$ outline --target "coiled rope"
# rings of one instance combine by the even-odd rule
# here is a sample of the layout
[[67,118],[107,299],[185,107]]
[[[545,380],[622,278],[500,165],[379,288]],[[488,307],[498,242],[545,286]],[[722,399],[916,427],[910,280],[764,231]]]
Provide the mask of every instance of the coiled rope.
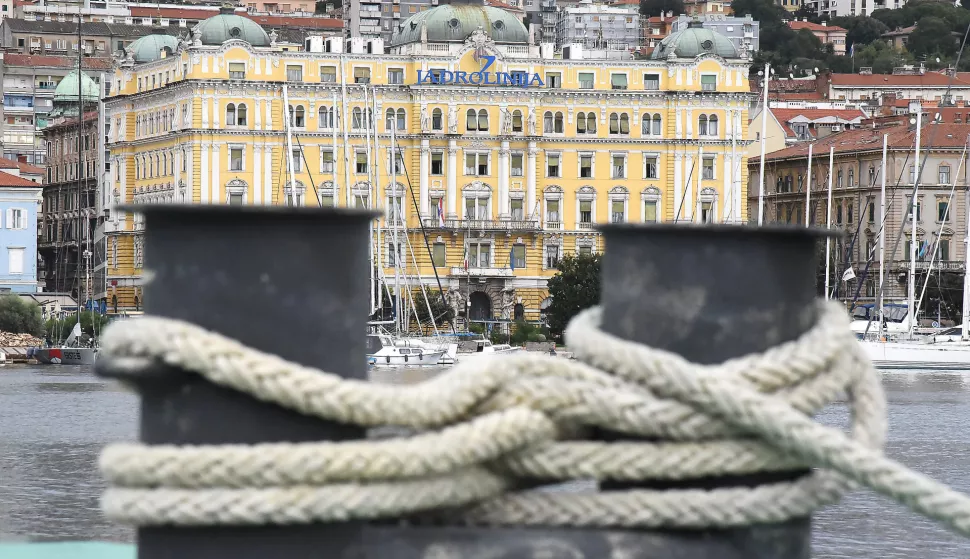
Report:
[[[607,527],[725,527],[778,522],[807,515],[861,483],[965,534],[970,534],[970,499],[881,455],[886,427],[884,396],[877,375],[848,328],[846,313],[838,304],[820,302],[818,324],[795,341],[714,366],[697,365],[671,353],[620,340],[599,330],[601,310],[586,310],[571,322],[565,337],[578,362],[541,355],[513,355],[461,362],[450,371],[418,385],[396,386],[349,380],[251,349],[225,337],[183,322],[151,317],[108,328],[101,352],[135,368],[159,362],[199,374],[212,382],[307,415],[363,427],[402,426],[421,430],[413,436],[389,440],[208,446],[110,445],[101,456],[101,469],[110,485],[101,503],[108,518],[138,525],[286,524],[394,517],[449,507],[450,519],[484,524]],[[639,489],[575,493],[517,490],[524,482],[582,479],[648,482],[816,468],[796,480],[752,487],[659,490]],[[846,398],[852,410],[851,435],[813,422],[810,415],[839,398]],[[580,439],[587,427],[604,428],[654,442],[601,442]]]

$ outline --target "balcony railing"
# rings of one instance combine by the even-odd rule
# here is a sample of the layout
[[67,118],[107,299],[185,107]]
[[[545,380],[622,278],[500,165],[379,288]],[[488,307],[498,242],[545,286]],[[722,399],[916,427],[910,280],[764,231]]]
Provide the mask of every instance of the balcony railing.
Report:
[[581,222],[576,225],[578,225],[578,229],[583,230],[590,230],[594,229],[595,225],[594,223]]
[[[932,263],[933,270],[954,271],[962,271],[965,267],[963,261],[957,260],[937,260]],[[892,263],[892,269],[908,269],[910,265],[910,260],[894,260]],[[916,261],[916,270],[924,271],[929,269],[930,265],[930,258]],[[873,266],[878,266],[878,262],[874,262]]]
[[455,276],[486,277],[513,277],[513,269],[505,267],[503,268],[493,267],[470,267],[466,270],[463,266],[456,266],[450,268],[450,275]]
[[478,231],[537,231],[541,229],[538,220],[502,220],[486,219],[482,220],[478,219],[445,219],[443,227],[440,220],[436,218],[425,218],[423,221],[424,227],[431,229],[466,229]]

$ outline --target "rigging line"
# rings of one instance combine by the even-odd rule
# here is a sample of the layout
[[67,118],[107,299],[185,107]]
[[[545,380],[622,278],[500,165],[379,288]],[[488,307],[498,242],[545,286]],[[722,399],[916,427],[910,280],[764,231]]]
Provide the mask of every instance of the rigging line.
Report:
[[[867,196],[865,205],[861,209],[856,230],[848,246],[844,252],[844,262],[843,273],[851,267],[851,259],[856,243],[860,236],[866,210],[870,207],[870,202],[872,197]],[[862,287],[867,276],[872,262],[872,253],[866,255],[866,265],[859,277],[856,287],[856,291],[849,309],[850,314],[854,308]],[[872,177],[866,191],[870,191],[874,188],[876,179],[880,177],[881,170],[872,174]],[[874,199],[872,202],[874,208]]]
[[293,138],[296,139],[298,147],[300,151],[300,156],[304,163],[307,172],[308,178],[311,183],[311,189],[313,190],[317,203],[318,207],[322,207],[322,199],[317,191],[307,159],[305,155],[305,152],[298,136],[294,135]]
[[[939,250],[940,241],[942,237],[942,224],[946,223],[949,217],[951,204],[955,193],[956,183],[956,178],[962,170],[967,151],[967,143],[965,143],[958,168],[956,172],[953,176],[953,180],[941,222],[940,230],[937,234],[937,240],[934,246],[933,254],[931,256],[925,280],[917,304],[918,309],[921,305],[932,275],[932,267]],[[938,277],[942,271],[938,268]],[[914,250],[912,242],[910,250]],[[939,285],[939,276],[937,282]]]
[[674,223],[679,222],[680,216],[684,206],[690,186],[691,181],[693,172],[696,166],[696,163],[693,163],[686,181],[683,196],[680,202],[680,206],[679,206],[675,215]]
[[[927,149],[922,162],[916,162],[919,166],[919,171],[914,179],[914,183],[911,198],[907,210],[907,214],[912,215],[913,207],[917,203],[916,196],[918,186],[925,167],[925,163],[927,159],[932,151],[932,141],[938,128],[930,126],[930,136],[927,142]],[[963,53],[970,35],[970,24],[968,24],[960,48],[955,65],[958,68]],[[893,245],[892,257],[894,257],[898,248],[902,237],[905,231],[905,218],[902,227],[900,227]],[[945,92],[942,99],[949,102],[950,94],[956,74],[955,71],[949,78]],[[907,309],[910,316],[911,324],[914,324],[917,313],[917,309]],[[879,293],[881,294],[884,287],[887,274],[883,279],[880,285]],[[911,251],[915,243],[915,239],[912,239],[911,246]],[[868,333],[869,323],[865,332]],[[922,103],[919,110],[922,111]],[[871,318],[869,322],[871,325]]]
[[[442,301],[446,301],[441,280],[434,262],[433,252],[429,242],[427,232],[419,209],[418,200],[415,196],[412,182],[410,180],[409,174],[407,170],[407,166],[403,164],[403,154],[402,157],[402,168],[411,196],[412,204],[418,217],[418,222],[429,256],[436,281]],[[457,329],[455,325],[457,319],[457,315],[450,323],[452,328],[453,334],[457,334]],[[398,146],[393,146],[394,152],[391,163],[392,164],[396,161],[397,151],[401,148]],[[425,294],[426,299],[428,294]],[[431,301],[428,301],[429,306]]]

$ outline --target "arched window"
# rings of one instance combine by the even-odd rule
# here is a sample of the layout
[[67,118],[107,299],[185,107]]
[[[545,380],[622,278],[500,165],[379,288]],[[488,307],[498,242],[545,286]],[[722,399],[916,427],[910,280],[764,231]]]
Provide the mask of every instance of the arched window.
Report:
[[543,133],[553,133],[554,129],[554,117],[552,112],[548,111],[544,113],[543,126]]
[[160,171],[159,173],[160,175],[164,175],[165,174],[168,167],[167,160],[167,155],[163,153],[162,155]]
[[662,135],[662,123],[661,116],[659,113],[653,115],[652,122],[652,131],[653,135],[658,136]]
[[234,125],[236,121],[236,107],[234,103],[229,103],[226,107],[226,117],[225,121],[227,125]]
[[468,109],[466,116],[466,129],[469,131],[473,131],[477,130],[477,115],[476,111],[472,109]]
[[718,135],[718,117],[715,115],[710,115],[708,122],[708,135],[713,136]]
[[564,120],[562,111],[555,114],[554,127],[555,133],[564,133]]
[[596,115],[592,112],[585,113],[580,111],[577,116],[577,133],[582,134],[590,134],[592,135],[596,133]]
[[325,106],[321,106],[318,110],[318,128],[323,129],[329,129],[334,127],[333,119],[333,109]]
[[397,123],[397,130],[406,130],[406,113],[403,108],[399,108],[396,115]]
[[523,116],[521,110],[515,110],[512,115],[512,132],[523,132]]
[[478,113],[478,131],[488,131],[489,128],[488,115],[487,111],[485,109],[481,109]]
[[352,129],[361,129],[364,127],[363,120],[363,111],[359,108],[354,108],[352,111]]
[[387,108],[385,115],[385,128],[388,132],[394,128],[395,120],[395,110],[392,108]]
[[432,112],[432,130],[443,130],[443,111],[439,108],[435,108]]
[[613,112],[610,116],[610,134],[629,134],[629,115],[625,113],[619,114]]
[[641,135],[646,136],[651,135],[651,122],[652,114],[646,113],[641,116]]
[[302,105],[298,105],[294,108],[292,105],[289,107],[290,121],[290,126],[295,127],[299,127],[301,128],[305,126],[305,110]]
[[240,126],[247,126],[247,105],[240,103],[237,107],[236,124]]
[[703,136],[708,135],[708,117],[703,114],[699,116],[698,127],[698,135]]

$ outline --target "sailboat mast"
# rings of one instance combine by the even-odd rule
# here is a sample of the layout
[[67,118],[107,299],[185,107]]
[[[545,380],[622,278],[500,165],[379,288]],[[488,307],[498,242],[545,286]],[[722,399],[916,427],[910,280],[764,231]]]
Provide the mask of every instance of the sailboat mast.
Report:
[[886,226],[886,184],[888,141],[888,134],[884,134],[883,145],[881,174],[880,205],[880,209],[879,258],[879,289],[877,303],[879,324],[877,331],[879,340],[882,340],[884,335],[884,309],[883,292]]
[[[379,186],[381,180],[380,175],[381,168],[380,161],[380,153],[378,128],[375,123],[374,130],[374,175],[376,184]],[[382,258],[382,233],[380,219],[377,220],[376,244],[376,260],[374,263],[375,268],[381,266]],[[383,308],[383,291],[379,285],[382,280],[383,274],[378,273],[377,281],[376,308],[380,309]],[[376,89],[372,100],[373,106],[373,113],[377,114],[378,107],[376,97]]]
[[[830,148],[827,201],[827,209],[826,228],[831,231],[832,211],[833,178],[834,156],[834,146]],[[825,290],[825,298],[827,301],[830,297],[830,276],[831,254],[831,237],[827,235],[826,240],[825,265],[825,278],[824,282]]]
[[[371,141],[371,127],[373,127],[375,135],[377,130],[376,122],[373,117],[373,112],[365,125],[365,145],[367,161],[368,161],[367,172],[370,194],[369,198],[376,202],[376,197],[379,190],[374,180],[372,160]],[[371,313],[375,312],[375,269],[373,236],[374,232],[373,220],[370,221],[369,228],[369,249],[368,253],[370,264],[370,291]],[[362,86],[364,99],[364,115],[368,115],[368,93],[366,84]]]
[[[967,213],[967,222],[966,235],[964,241],[965,245],[964,264],[964,280],[963,284],[962,319],[961,340],[965,341],[970,340],[968,333],[970,329],[970,302],[970,210]],[[965,199],[965,207],[970,208],[967,204],[970,203],[970,190],[964,193]],[[967,140],[970,141],[970,135]]]
[[764,87],[762,113],[761,150],[759,165],[760,163],[758,208],[758,226],[763,225],[764,217],[765,170],[766,141],[768,112],[768,97],[770,77],[770,67],[766,62],[764,72]]
[[394,272],[395,276],[396,320],[399,332],[404,330],[404,323],[407,313],[402,311],[402,301],[400,285],[400,276],[401,254],[398,236],[398,222],[400,211],[396,188],[396,162],[397,158],[396,137],[396,121],[392,121],[390,128],[391,132],[390,157],[391,188],[395,188],[395,195],[391,197],[391,208],[392,216],[390,223],[392,232]]
[[[78,157],[77,166],[77,198],[78,230],[77,240],[78,244],[76,266],[80,266],[85,250],[85,218],[82,205],[83,197],[84,166],[83,159],[83,146],[81,138],[83,130],[83,118],[84,114],[83,97],[82,64],[83,57],[82,36],[82,16],[80,8],[78,14],[77,39],[77,49],[78,53],[77,64],[78,106],[77,150]],[[85,297],[82,277],[78,272],[76,267],[75,276],[78,283],[78,296],[77,325],[81,324],[81,312]]]
[[812,164],[813,144],[809,143],[808,150],[807,175],[806,180],[806,190],[805,213],[805,223],[806,227],[810,227],[811,222],[810,217],[811,198],[812,178]]
[[917,242],[917,224],[918,190],[921,169],[920,160],[921,123],[922,117],[922,109],[921,105],[917,107],[916,128],[914,180],[914,189],[911,204],[911,219],[912,223],[910,249],[910,263],[908,287],[908,302],[909,336],[913,335],[918,314],[915,308],[915,277]]
[[290,106],[288,96],[288,90],[285,82],[282,87],[283,100],[284,126],[286,132],[287,166],[287,173],[290,192],[289,193],[295,205],[297,200],[293,176],[294,170],[294,161],[292,143],[291,120],[293,116],[290,111]]

